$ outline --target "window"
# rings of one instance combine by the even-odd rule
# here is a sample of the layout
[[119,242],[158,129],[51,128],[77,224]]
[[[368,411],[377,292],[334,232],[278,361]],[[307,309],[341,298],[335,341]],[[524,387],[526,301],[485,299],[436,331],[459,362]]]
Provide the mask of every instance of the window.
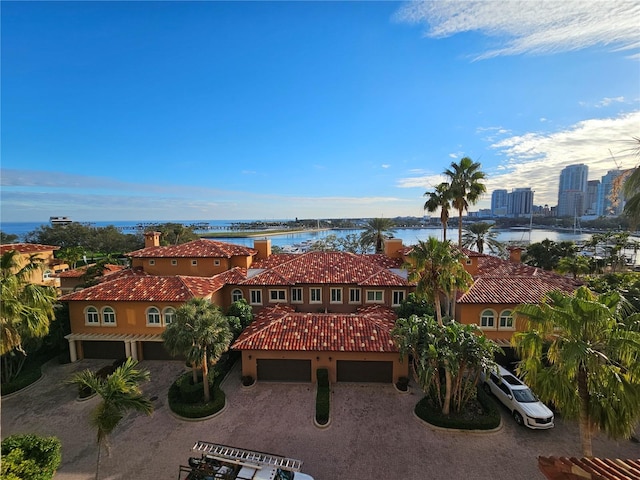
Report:
[[47,280],[51,278],[52,271],[48,269],[43,272],[43,280]]
[[102,311],[102,320],[104,325],[116,325],[116,317],[115,312],[112,307],[104,307]]
[[238,289],[234,289],[232,292],[232,302],[235,302],[242,299],[243,297],[242,291]]
[[85,311],[85,323],[89,325],[99,325],[99,316],[98,311],[96,307],[90,306]]
[[472,264],[472,260],[469,258],[468,257],[465,261],[466,265],[470,265]]
[[198,262],[197,264],[197,260],[193,259],[191,261],[191,265],[193,266],[197,266]]
[[177,259],[172,259],[171,261],[171,265],[173,266],[177,266],[178,263]]
[[349,289],[349,303],[361,303],[361,290],[357,288],[353,288]]
[[330,293],[331,298],[330,301],[332,303],[342,303],[342,288],[331,288]]
[[221,265],[220,259],[214,259],[214,266],[220,266],[220,263]]
[[260,290],[250,290],[250,304],[255,305],[261,305],[262,303],[262,291]]
[[150,266],[154,266],[155,264],[155,259],[150,259],[148,262],[148,263]]
[[382,303],[383,301],[383,291],[379,290],[368,290],[366,293],[366,299],[367,303]]
[[269,294],[270,302],[286,302],[286,290],[282,289],[278,289],[276,290],[269,290]]
[[403,301],[404,301],[405,297],[405,291],[393,291],[392,306],[400,306]]
[[309,289],[310,295],[310,303],[321,303],[322,301],[321,288],[314,287]]
[[165,325],[169,325],[175,321],[176,315],[175,309],[174,309],[170,307],[166,307],[163,313],[164,323]]
[[160,314],[159,310],[155,307],[150,307],[147,311],[147,325],[152,326],[160,326],[161,323]]
[[484,310],[481,314],[480,323],[480,327],[483,328],[493,328],[495,325],[494,320],[495,322],[495,315],[493,311],[488,309]]
[[291,302],[294,303],[302,303],[303,301],[303,289],[298,287],[296,287],[291,289]]
[[500,313],[499,322],[499,328],[509,329],[513,329],[514,327],[512,312],[511,310],[505,310]]

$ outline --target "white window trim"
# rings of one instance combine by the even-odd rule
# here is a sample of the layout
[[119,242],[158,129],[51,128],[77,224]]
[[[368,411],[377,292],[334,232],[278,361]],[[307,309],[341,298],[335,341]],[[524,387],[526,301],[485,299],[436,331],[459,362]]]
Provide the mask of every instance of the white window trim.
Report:
[[176,313],[176,309],[173,307],[166,307],[162,310],[161,321],[164,326],[171,324],[173,322],[166,322],[166,315],[168,311],[172,311],[175,320]]
[[[287,293],[286,289],[270,289],[268,290],[269,294],[269,303],[286,303],[287,301]],[[275,293],[277,294],[275,300],[272,295]],[[283,294],[283,298],[279,298],[281,293]]]
[[[303,292],[303,288],[299,287],[293,287],[291,290],[291,303],[293,303],[300,304],[304,302]],[[294,291],[300,292],[299,293],[299,299],[294,299]]]
[[221,263],[220,259],[214,259],[214,263],[213,261],[214,266],[220,266],[221,264]]
[[[162,316],[161,311],[158,307],[152,306],[153,307],[149,307],[145,310],[145,314],[146,326],[153,327],[161,327],[162,325]],[[158,317],[158,323],[151,323],[149,320],[149,314],[151,309],[155,309],[157,313]]]
[[[365,301],[368,304],[383,304],[384,302],[384,291],[382,290],[366,290],[365,295],[366,296]],[[369,300],[369,293],[381,293],[381,298],[382,299],[378,300],[374,298],[373,300]]]
[[[392,293],[392,306],[395,307],[400,306],[402,302],[406,299],[406,291],[404,290],[393,290]],[[395,303],[395,299],[397,293],[402,295],[402,300],[400,300],[400,302]]]
[[[116,313],[114,308],[110,306],[106,306],[101,309],[100,315],[101,323],[104,326],[117,326],[117,320]],[[106,309],[110,309],[112,314],[113,314],[113,322],[107,322],[105,319],[105,310],[108,310]]]
[[[498,317],[498,323],[497,325],[499,330],[508,330],[510,331],[515,330],[515,319],[513,315],[513,313],[514,313],[512,309],[506,309],[502,311],[501,311],[499,316]],[[506,312],[510,312],[511,322],[512,320],[512,325],[510,326],[501,326],[501,321],[504,316],[506,315],[502,315]]]
[[[349,291],[349,304],[361,304],[362,302],[362,292],[360,288],[350,288]],[[351,300],[352,296],[352,292],[359,292],[357,293],[358,297],[358,300],[353,301]]]
[[[342,294],[343,288],[333,287],[331,288],[330,289],[330,303],[333,304],[342,304],[343,302],[343,296]],[[334,300],[334,292],[338,293],[339,299],[340,300]]]
[[191,262],[191,266],[196,266],[198,265],[198,261],[196,259],[192,259]]
[[[262,290],[260,289],[252,289],[249,291],[249,295],[250,305],[262,305]],[[259,302],[253,302],[254,292],[257,292],[257,295],[259,295]]]
[[[322,288],[318,287],[309,287],[309,303],[312,304],[321,304],[322,302]],[[316,290],[319,294],[319,299],[313,299],[313,296],[312,292]]]
[[[496,312],[492,309],[486,309],[486,308],[481,311],[479,321],[479,325],[480,329],[485,330],[496,330],[496,322],[498,317],[497,316]],[[493,316],[493,325],[482,326],[482,320],[483,314],[487,311],[488,311],[492,312]]]
[[177,259],[172,259],[171,261],[171,265],[173,266],[177,266],[178,264],[178,263]]
[[[243,298],[243,295],[242,290],[238,289],[234,289],[231,293],[231,299],[232,303],[238,300]],[[234,298],[238,295],[236,294],[239,293],[239,298]]]
[[154,266],[155,264],[155,259],[150,259],[149,258],[148,263],[150,266]]
[[[99,326],[100,324],[100,311],[94,306],[90,306],[86,307],[84,312],[85,316],[85,325],[92,326]],[[97,321],[93,322],[89,322],[89,310],[91,309],[95,309],[91,313],[95,314],[95,317]]]

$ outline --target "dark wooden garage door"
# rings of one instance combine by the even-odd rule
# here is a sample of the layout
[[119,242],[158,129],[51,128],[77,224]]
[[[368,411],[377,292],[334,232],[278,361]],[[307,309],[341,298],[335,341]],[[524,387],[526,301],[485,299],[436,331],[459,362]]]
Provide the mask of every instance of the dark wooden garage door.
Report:
[[164,342],[142,342],[142,348],[143,358],[146,360],[164,360],[185,359],[172,357],[169,353],[164,347]]
[[119,359],[126,358],[125,351],[125,345],[123,341],[83,341],[82,345],[84,358],[107,359]]
[[342,382],[365,382],[388,383],[392,383],[393,379],[393,362],[381,361],[345,361],[337,360],[337,381]]
[[311,360],[294,360],[272,359],[257,359],[257,372],[258,380],[263,381],[296,382],[311,382]]

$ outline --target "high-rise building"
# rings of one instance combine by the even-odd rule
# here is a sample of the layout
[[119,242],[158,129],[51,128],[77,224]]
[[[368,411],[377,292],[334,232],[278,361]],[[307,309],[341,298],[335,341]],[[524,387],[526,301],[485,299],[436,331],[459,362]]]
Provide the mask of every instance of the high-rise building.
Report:
[[507,216],[508,198],[508,193],[506,189],[499,189],[492,192],[491,205],[491,214],[494,216]]
[[528,187],[526,188],[514,188],[511,193],[508,194],[508,206],[507,210],[510,217],[530,216],[532,214],[533,198],[534,192]]
[[557,217],[572,216],[583,216],[585,209],[585,199],[587,191],[587,186],[588,166],[583,164],[576,164],[565,167],[561,172],[558,193]]
[[589,180],[587,183],[587,188],[584,205],[585,207],[585,214],[589,215],[593,215],[597,214],[597,206],[598,192],[600,185],[600,180]]
[[624,208],[625,201],[623,193],[623,176],[628,171],[617,169],[608,171],[602,178],[598,189],[596,205],[596,213],[601,216],[617,216],[621,214]]

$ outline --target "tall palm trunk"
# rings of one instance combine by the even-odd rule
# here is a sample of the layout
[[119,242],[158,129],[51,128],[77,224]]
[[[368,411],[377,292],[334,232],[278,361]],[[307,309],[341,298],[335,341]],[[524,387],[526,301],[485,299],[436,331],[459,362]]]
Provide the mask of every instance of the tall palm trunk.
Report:
[[210,401],[210,393],[208,377],[208,359],[207,350],[205,347],[203,355],[202,364],[203,380],[204,402],[207,403]]
[[443,241],[446,242],[447,240],[447,222],[443,222],[445,221],[441,222],[443,227]]
[[458,247],[462,249],[462,228],[463,220],[462,222],[463,209],[459,209],[459,216],[458,235]]
[[98,448],[96,464],[96,471],[95,480],[99,480],[99,475],[100,459],[102,446],[100,442],[98,442]]
[[589,405],[590,399],[587,382],[587,373],[585,367],[581,366],[578,372],[578,391],[580,402],[579,424],[582,447],[582,455],[590,457],[594,454],[592,452],[591,423],[589,413]]
[[[444,363],[445,375],[445,394],[443,402],[442,413],[445,415],[449,415],[450,409],[451,397],[452,383],[452,379],[450,369],[448,362],[446,359]],[[443,327],[442,309],[442,305],[440,295],[436,293],[436,304],[435,306],[437,322],[440,327]]]

